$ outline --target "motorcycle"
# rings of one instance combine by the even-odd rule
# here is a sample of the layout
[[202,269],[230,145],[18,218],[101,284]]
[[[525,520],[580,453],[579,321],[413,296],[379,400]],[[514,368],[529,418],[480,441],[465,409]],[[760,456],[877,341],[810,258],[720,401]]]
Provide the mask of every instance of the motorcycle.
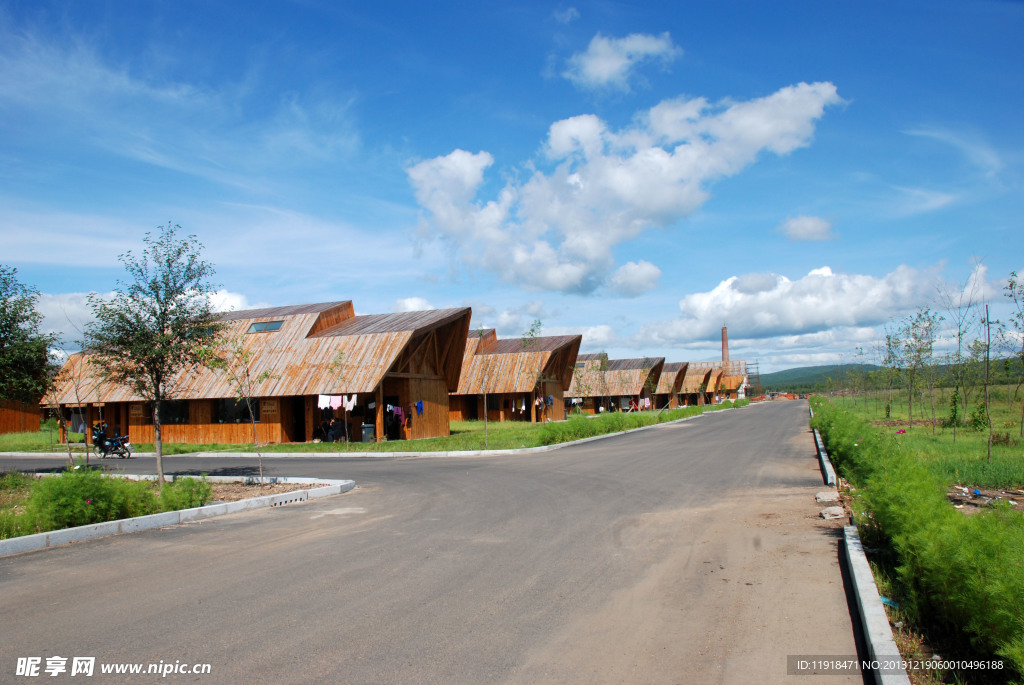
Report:
[[100,424],[95,424],[92,429],[92,436],[93,444],[101,458],[105,459],[111,456],[117,456],[121,458],[130,458],[132,447],[127,436],[122,436],[116,435],[109,438],[106,435],[107,424],[104,423]]

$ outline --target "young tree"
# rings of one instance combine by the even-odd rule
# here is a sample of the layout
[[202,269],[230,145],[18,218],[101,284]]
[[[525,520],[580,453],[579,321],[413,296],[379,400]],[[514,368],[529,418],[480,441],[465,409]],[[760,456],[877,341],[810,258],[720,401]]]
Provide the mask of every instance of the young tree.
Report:
[[883,351],[882,367],[884,371],[887,387],[886,420],[892,417],[892,404],[893,386],[902,376],[905,363],[903,356],[904,349],[900,329],[893,329],[887,325],[885,331],[885,341]]
[[123,386],[148,402],[152,411],[158,480],[163,483],[161,405],[176,396],[182,383],[187,382],[187,368],[209,364],[211,357],[209,350],[222,330],[209,298],[215,289],[209,280],[214,272],[213,266],[201,257],[202,246],[193,235],[179,239],[180,225],[159,226],[159,234],[146,233],[144,240],[146,247],[138,257],[130,251],[119,257],[129,276],[128,282],[119,281],[113,297],[106,301],[96,294],[88,296],[95,320],[86,326],[86,341],[92,365],[104,380]]
[[[1015,271],[1011,271],[1008,281],[1004,288],[1005,295],[1011,300],[1013,307],[1009,319],[1009,325],[1013,330],[1012,334],[1005,336],[1009,343],[1008,347],[1012,350],[1012,355],[1017,361],[1017,370],[1019,374],[1014,392],[1015,399],[1024,381],[1024,282],[1020,279]],[[1020,435],[1024,438],[1024,403],[1022,403],[1022,411],[1020,423]]]
[[[939,323],[943,318],[927,308],[922,308],[914,315],[907,318],[900,330],[900,335],[905,374],[908,388],[908,405],[910,425],[913,426],[912,407],[915,389],[919,383],[925,385],[932,395],[936,380],[933,372],[934,366],[933,352]],[[924,413],[922,388],[921,414]],[[934,419],[934,401],[932,401],[932,411]]]
[[953,402],[960,402],[952,407],[953,439],[955,444],[960,417],[966,416],[971,386],[971,375],[973,371],[969,354],[971,338],[976,329],[977,323],[975,311],[982,293],[982,285],[978,282],[983,280],[984,269],[978,263],[964,284],[948,283],[938,289],[940,303],[953,327],[956,340],[956,348],[947,355],[947,367],[953,383]]
[[208,366],[215,368],[224,374],[234,391],[237,401],[245,403],[250,422],[252,440],[258,459],[259,476],[261,487],[264,481],[262,462],[262,454],[258,438],[255,415],[256,404],[259,400],[258,392],[265,382],[279,377],[267,370],[255,374],[252,368],[253,352],[245,348],[245,341],[241,336],[220,341],[213,358],[206,362]]
[[0,399],[28,403],[37,402],[45,393],[56,369],[50,356],[50,348],[56,344],[56,335],[39,332],[42,317],[36,309],[39,292],[34,288],[20,283],[17,278],[17,269],[0,265]]

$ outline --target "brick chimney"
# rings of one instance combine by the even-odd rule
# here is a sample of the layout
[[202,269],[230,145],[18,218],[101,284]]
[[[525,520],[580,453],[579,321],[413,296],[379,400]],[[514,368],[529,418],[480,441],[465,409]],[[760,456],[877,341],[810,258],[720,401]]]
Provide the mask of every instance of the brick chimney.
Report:
[[727,329],[724,325],[721,330],[722,340],[722,359],[723,363],[729,362],[729,355],[728,344]]

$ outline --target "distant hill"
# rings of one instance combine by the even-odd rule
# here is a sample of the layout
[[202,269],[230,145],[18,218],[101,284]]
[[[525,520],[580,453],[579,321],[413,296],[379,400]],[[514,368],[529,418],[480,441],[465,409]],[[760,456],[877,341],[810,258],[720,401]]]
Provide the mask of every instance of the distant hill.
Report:
[[846,378],[848,372],[860,369],[867,371],[877,370],[879,366],[868,364],[844,364],[796,368],[771,373],[761,374],[761,384],[764,391],[776,391],[805,392],[826,387],[826,378],[839,379]]

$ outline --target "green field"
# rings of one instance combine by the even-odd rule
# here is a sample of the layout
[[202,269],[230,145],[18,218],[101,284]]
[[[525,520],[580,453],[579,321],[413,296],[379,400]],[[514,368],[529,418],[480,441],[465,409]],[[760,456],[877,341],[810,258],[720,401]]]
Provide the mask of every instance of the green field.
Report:
[[1014,386],[999,386],[990,390],[990,408],[994,437],[990,461],[988,457],[988,432],[982,424],[970,421],[972,414],[980,418],[983,407],[976,391],[968,410],[968,416],[959,423],[955,432],[949,420],[951,390],[940,388],[935,390],[935,420],[932,419],[932,405],[926,393],[923,410],[914,404],[914,422],[910,421],[906,392],[893,392],[891,404],[888,393],[881,391],[855,396],[848,395],[831,398],[831,402],[838,408],[875,427],[901,450],[919,458],[931,471],[945,482],[992,488],[1024,488],[1024,442],[1020,435],[1021,400],[1014,400]]

